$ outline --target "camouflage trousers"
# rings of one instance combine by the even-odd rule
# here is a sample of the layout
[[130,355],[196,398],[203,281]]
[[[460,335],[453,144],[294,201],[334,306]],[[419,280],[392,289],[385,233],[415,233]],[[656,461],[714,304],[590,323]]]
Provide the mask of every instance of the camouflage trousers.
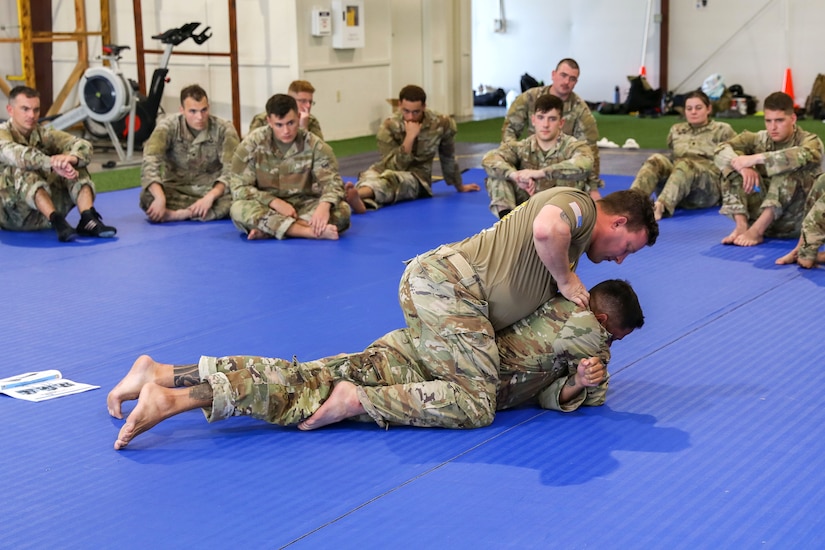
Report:
[[[230,216],[234,224],[238,229],[247,234],[253,229],[257,229],[272,237],[279,239],[285,239],[288,228],[296,221],[293,217],[284,216],[256,200],[235,200],[230,206]],[[317,197],[290,197],[282,199],[291,204],[296,210],[298,218],[309,221],[320,202]],[[341,201],[330,209],[329,223],[335,226],[340,234],[350,227],[351,209],[345,201]]]
[[76,180],[67,180],[52,172],[47,174],[33,170],[27,171],[12,167],[4,167],[0,173],[0,228],[15,231],[35,231],[51,227],[49,220],[36,208],[35,195],[39,189],[44,189],[50,196],[55,210],[65,217],[76,204],[78,196],[84,186],[89,186],[94,196],[94,185],[86,169],[78,169],[79,175]]
[[[206,195],[212,188],[215,180],[209,177],[209,182],[204,184],[172,185],[168,181],[162,184],[166,200],[166,208],[171,211],[182,210],[187,208]],[[227,192],[213,202],[212,206],[202,221],[210,221],[228,218],[232,200],[231,193]],[[140,195],[140,208],[145,212],[155,199],[147,189],[143,189]]]
[[368,209],[377,209],[385,205],[433,196],[429,182],[423,181],[411,172],[387,170],[380,172],[372,169],[368,169],[360,174],[355,188],[366,187],[373,191],[374,199],[365,199],[364,202]]
[[307,362],[250,356],[202,357],[199,363],[200,379],[208,382],[213,389],[213,405],[203,411],[210,422],[234,416],[250,416],[273,424],[286,425],[296,424],[312,415],[328,398],[335,384],[340,381],[349,381],[359,386],[359,396],[368,413],[357,420],[374,421],[386,427],[384,419],[372,406],[363,389],[370,387],[423,382],[427,377],[415,359],[412,345],[406,330],[395,330],[373,343],[363,353],[343,354]]
[[485,184],[487,192],[491,199],[489,207],[492,213],[497,217],[501,211],[514,209],[517,205],[521,204],[529,199],[530,195],[516,184],[510,180],[498,178],[488,177]]
[[768,237],[783,238],[794,238],[799,236],[803,219],[806,213],[807,198],[814,182],[810,174],[785,174],[769,177],[762,175],[759,190],[746,194],[742,185],[742,177],[737,172],[733,172],[727,177],[722,178],[722,206],[719,213],[732,218],[737,215],[745,215],[750,223],[755,221],[764,209],[770,207],[774,209],[775,219],[764,234]]
[[383,427],[393,424],[431,427],[470,428],[488,425],[494,419],[498,378],[498,353],[491,324],[486,318],[486,304],[480,297],[481,291],[476,276],[468,265],[455,258],[454,253],[443,247],[411,261],[401,282],[400,299],[410,328],[392,332],[378,340],[362,353],[342,355],[304,363],[286,360],[244,356],[220,358],[202,357],[199,366],[201,379],[209,382],[213,392],[213,404],[205,413],[209,422],[239,415],[252,416],[275,424],[290,425],[309,417],[328,397],[336,381],[347,380],[359,386],[359,397],[367,413],[361,420],[371,419]]
[[676,208],[693,209],[707,208],[721,204],[721,173],[711,160],[698,158],[680,158],[672,161],[666,155],[657,153],[648,158],[638,172],[631,186],[632,189],[638,189],[648,195],[658,191],[657,201],[662,203],[668,215],[673,215]]
[[807,213],[803,219],[801,231],[801,245],[798,252],[799,258],[815,261],[818,252],[825,242],[825,175],[821,175],[817,179],[810,193],[806,203],[808,208]]

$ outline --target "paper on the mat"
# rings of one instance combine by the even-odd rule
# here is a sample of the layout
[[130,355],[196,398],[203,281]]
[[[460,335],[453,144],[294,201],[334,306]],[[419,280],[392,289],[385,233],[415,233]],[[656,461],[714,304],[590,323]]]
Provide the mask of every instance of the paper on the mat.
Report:
[[80,383],[62,378],[62,374],[56,370],[46,370],[48,371],[30,372],[6,378],[0,380],[0,393],[19,399],[37,402],[100,388],[97,386]]

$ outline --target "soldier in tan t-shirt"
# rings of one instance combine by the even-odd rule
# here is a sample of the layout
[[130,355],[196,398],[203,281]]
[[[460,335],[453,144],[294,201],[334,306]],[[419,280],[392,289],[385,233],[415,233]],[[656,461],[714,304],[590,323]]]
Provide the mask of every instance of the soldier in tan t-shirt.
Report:
[[[458,243],[442,246],[410,260],[400,283],[399,297],[407,324],[405,339],[410,345],[408,350],[427,371],[427,380],[369,387],[369,396],[364,388],[344,379],[335,383],[328,398],[299,428],[309,430],[367,413],[375,420],[426,427],[474,428],[491,424],[497,409],[501,356],[496,340],[496,331],[528,316],[559,292],[583,311],[590,306],[588,293],[573,270],[584,252],[592,262],[613,261],[621,263],[628,255],[656,242],[659,233],[650,197],[638,191],[619,191],[595,202],[586,191],[561,187],[539,192],[491,227]],[[141,388],[136,418],[131,417],[121,430],[114,448],[123,448],[132,438],[169,415],[147,415],[139,402],[152,401],[153,386]],[[600,360],[585,366],[575,385],[560,389],[557,404],[561,408],[576,398],[584,388],[597,386],[604,381],[604,366]],[[142,375],[128,376],[108,397],[110,413],[119,418],[121,401],[133,398]],[[200,386],[190,389],[193,406],[213,406],[214,390]],[[404,403],[403,414],[377,413],[375,403],[399,403]],[[445,423],[445,410],[449,411],[449,423]],[[140,368],[136,361],[136,372],[151,370]]]
[[[499,382],[499,352],[495,340],[495,331],[526,317],[558,292],[579,306],[588,307],[589,294],[574,271],[580,256],[585,253],[592,262],[613,261],[620,263],[630,254],[655,243],[659,233],[651,199],[638,191],[619,191],[594,202],[587,192],[571,188],[559,187],[537,193],[491,227],[461,242],[443,246],[418,256],[409,262],[400,284],[399,297],[410,335],[422,363],[428,365],[433,380],[376,388],[372,398],[381,399],[381,394],[421,406],[415,417],[417,426],[439,426],[441,421],[440,404],[450,403],[464,415],[453,418],[455,428],[481,427],[492,423],[496,409],[496,393]],[[366,412],[370,403],[362,389],[348,381],[336,385],[329,399],[301,427],[312,429]],[[599,383],[588,378],[587,383]]]

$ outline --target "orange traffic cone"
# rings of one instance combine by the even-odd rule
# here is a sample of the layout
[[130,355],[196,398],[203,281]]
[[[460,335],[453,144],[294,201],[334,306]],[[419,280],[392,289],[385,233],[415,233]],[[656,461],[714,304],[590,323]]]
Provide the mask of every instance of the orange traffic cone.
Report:
[[792,79],[791,69],[787,67],[785,73],[782,90],[785,94],[789,95],[794,102],[794,107],[797,108],[799,107],[795,101],[795,97]]
[[646,77],[646,69],[644,65],[642,65],[639,72],[640,76]]

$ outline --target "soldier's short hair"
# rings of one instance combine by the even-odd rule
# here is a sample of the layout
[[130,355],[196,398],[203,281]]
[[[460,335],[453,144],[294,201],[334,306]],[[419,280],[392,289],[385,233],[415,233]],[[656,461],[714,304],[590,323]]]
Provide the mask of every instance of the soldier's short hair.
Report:
[[275,94],[266,102],[266,111],[268,116],[273,115],[279,118],[283,118],[291,111],[298,112],[298,107],[295,98],[286,94]]
[[685,95],[685,104],[688,99],[694,98],[698,98],[706,107],[711,108],[711,100],[704,91],[700,90],[694,90]]
[[40,94],[37,90],[28,86],[23,85],[19,85],[12,88],[9,93],[9,103],[11,103],[17,96],[22,95],[27,98],[39,98]]
[[623,216],[627,218],[627,229],[632,232],[647,230],[647,245],[651,246],[656,242],[659,232],[658,223],[655,219],[653,202],[649,194],[636,189],[631,189],[613,192],[599,199],[598,203],[605,214]]
[[787,114],[794,114],[794,104],[793,99],[787,94],[783,92],[774,92],[767,96],[764,101],[763,108],[765,110],[781,111]]
[[548,93],[541,96],[536,100],[535,107],[535,113],[547,113],[553,110],[558,111],[560,117],[563,113],[564,104],[562,99],[554,95]]
[[309,81],[303,80],[295,80],[289,84],[288,91],[290,93],[314,93],[315,89]]
[[422,104],[426,104],[426,94],[422,87],[415,85],[407,85],[400,90],[399,97],[399,101],[418,102],[419,100]]
[[557,71],[560,68],[562,64],[566,64],[568,65],[573,69],[581,71],[579,65],[574,59],[570,58],[564,58],[558,62],[556,68]]
[[637,296],[629,282],[617,279],[609,279],[599,283],[590,289],[590,309],[595,313],[605,313],[620,328],[624,330],[634,330],[643,326],[644,322],[644,315]]
[[180,93],[180,104],[183,106],[185,99],[190,98],[198,102],[208,98],[206,91],[198,84],[193,84],[183,88]]

